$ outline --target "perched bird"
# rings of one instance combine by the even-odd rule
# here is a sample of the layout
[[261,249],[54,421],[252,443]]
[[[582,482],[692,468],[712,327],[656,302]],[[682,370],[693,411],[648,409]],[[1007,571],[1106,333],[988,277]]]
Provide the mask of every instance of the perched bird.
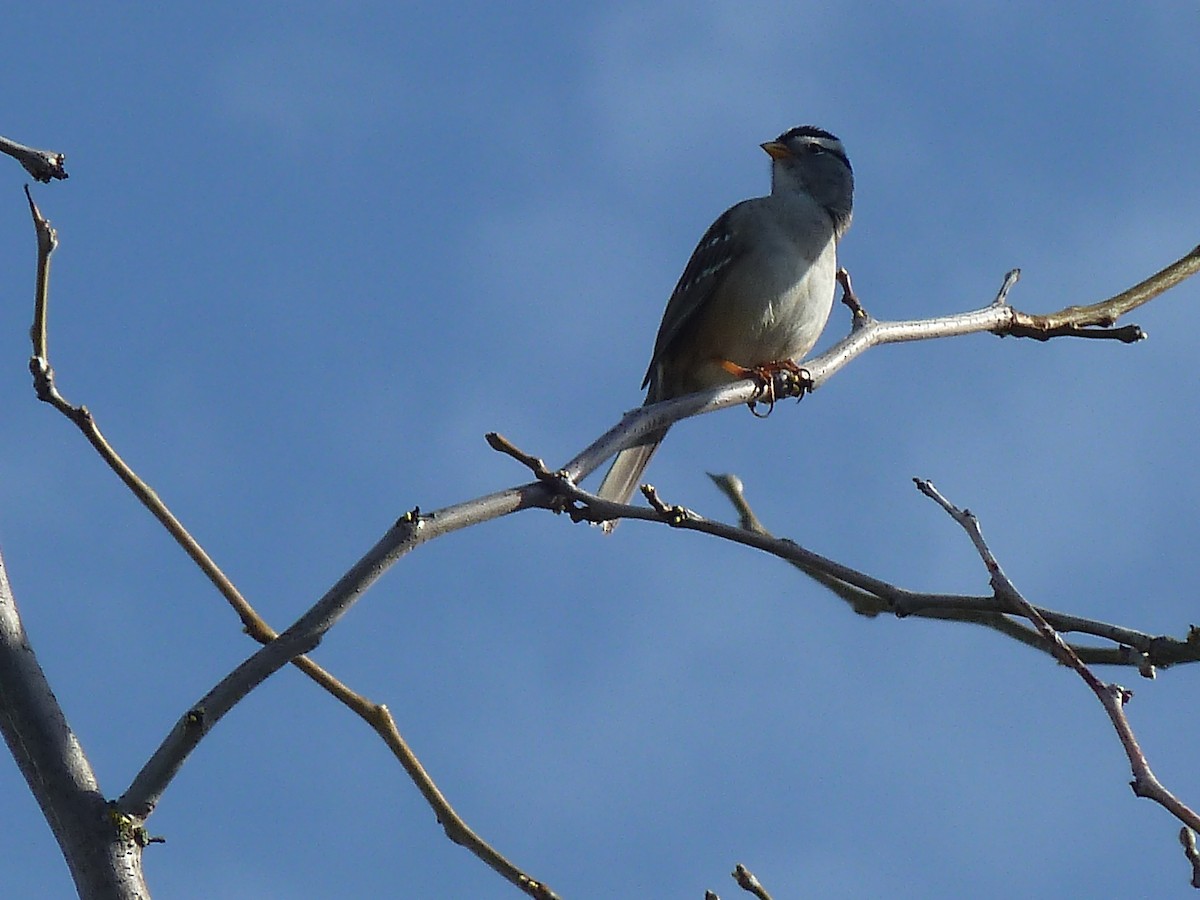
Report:
[[[832,307],[837,272],[836,245],[852,221],[853,175],[844,147],[833,134],[814,126],[803,124],[760,146],[772,159],[772,183],[770,195],[747,200],[728,209],[709,228],[694,251],[666,306],[645,380],[646,405],[728,383],[758,371],[792,367],[812,349],[825,326]],[[649,460],[667,433],[665,429],[649,434],[644,442],[619,452],[597,492],[601,498],[627,503]],[[603,522],[604,531],[611,531],[616,522]]]

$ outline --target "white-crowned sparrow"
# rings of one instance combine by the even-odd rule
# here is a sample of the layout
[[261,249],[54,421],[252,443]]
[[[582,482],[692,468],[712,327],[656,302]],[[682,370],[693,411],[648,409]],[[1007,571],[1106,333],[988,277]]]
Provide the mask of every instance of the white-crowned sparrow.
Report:
[[[701,238],[667,304],[643,386],[647,388],[646,405],[745,378],[748,370],[790,367],[813,348],[831,312],[837,272],[836,245],[851,223],[854,174],[842,144],[833,134],[811,125],[798,126],[761,145],[772,159],[772,187],[769,195],[744,201],[723,213]],[[666,434],[665,428],[619,453],[596,493],[604,499],[627,503],[651,457]],[[616,522],[605,522],[604,529],[610,532]]]

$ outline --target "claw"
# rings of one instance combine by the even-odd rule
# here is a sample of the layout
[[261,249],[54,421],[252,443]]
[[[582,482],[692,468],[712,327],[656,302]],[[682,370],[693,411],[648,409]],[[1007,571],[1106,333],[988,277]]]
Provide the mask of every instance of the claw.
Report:
[[[752,378],[758,382],[760,396],[748,404],[755,417],[766,418],[772,413],[777,398],[775,384],[776,375],[786,374],[786,382],[790,384],[794,381],[793,391],[801,398],[811,383],[811,374],[792,359],[774,361],[748,368],[727,360],[721,360],[720,364],[724,370],[739,379]],[[766,403],[768,407],[766,413],[760,414],[755,407],[758,402]]]

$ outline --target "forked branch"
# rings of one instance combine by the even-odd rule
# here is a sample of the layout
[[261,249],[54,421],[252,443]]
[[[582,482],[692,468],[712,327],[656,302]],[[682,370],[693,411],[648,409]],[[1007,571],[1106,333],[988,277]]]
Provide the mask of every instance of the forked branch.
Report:
[[[115,811],[128,819],[132,827],[140,828],[185,760],[216,721],[254,687],[284,664],[292,663],[369,725],[389,748],[432,809],[450,839],[471,851],[490,867],[532,897],[550,900],[556,896],[549,888],[519,869],[474,832],[452,807],[399,732],[387,707],[358,694],[303,654],[315,646],[336,618],[323,618],[320,611],[296,624],[282,638],[259,614],[152,488],[144,482],[107,441],[88,408],[70,404],[58,390],[48,351],[48,309],[50,260],[58,242],[56,231],[44,217],[25,188],[38,239],[38,257],[34,320],[31,330],[33,349],[29,365],[37,397],[53,406],[76,425],[106,463],[192,559],[238,615],[247,634],[264,646],[262,650],[224,679],[217,687],[183,714],[168,737],[117,802]],[[350,574],[365,574],[342,598],[353,597],[382,572],[370,557]],[[396,528],[420,521],[417,510],[398,521]]]
[[[1103,682],[1086,666],[1075,651],[1061,638],[1043,615],[1025,599],[1005,573],[984,539],[977,517],[968,510],[959,508],[947,500],[930,481],[915,479],[918,490],[932,499],[960,525],[970,538],[988,573],[990,582],[998,598],[1010,604],[1013,612],[1028,618],[1051,646],[1056,659],[1075,671],[1094,693],[1108,715],[1130,763],[1133,776],[1131,786],[1136,796],[1152,800],[1168,811],[1193,833],[1200,829],[1200,817],[1166,788],[1154,774],[1136,738],[1124,708],[1134,693],[1118,684]],[[1188,853],[1189,859],[1195,864],[1193,854]]]
[[[49,262],[57,237],[29,198],[39,240],[39,274],[31,366],[38,396],[69,417],[133,492],[196,561],[238,613],[247,631],[264,645],[187,711],[118,802],[120,811],[144,819],[201,738],[249,691],[291,661],[362,717],[386,740],[437,814],[452,839],[465,846],[532,897],[554,897],[550,889],[519,871],[474,835],[454,813],[400,737],[386,708],[358,696],[304,656],[388,568],[421,544],[448,533],[524,509],[543,508],[594,521],[625,517],[652,519],[732,539],[782,556],[860,591],[889,599],[894,611],[915,615],[943,603],[959,604],[962,598],[933,597],[904,591],[812,553],[793,543],[704,519],[681,507],[665,504],[650,490],[653,509],[603,503],[576,485],[609,457],[647,432],[685,417],[755,400],[758,387],[751,380],[643,408],[630,415],[556,472],[497,436],[491,442],[530,468],[538,480],[426,514],[416,509],[400,518],[344,577],[283,633],[277,635],[254,611],[150,488],[129,468],[104,439],[87,409],[70,405],[58,391],[48,357],[46,320]],[[1017,274],[1007,276],[998,298],[986,308],[952,316],[906,322],[876,322],[855,299],[852,332],[827,353],[805,364],[814,389],[854,358],[874,345],[987,331],[1024,336],[1101,336],[1124,341],[1141,339],[1141,329],[1109,329],[1105,326],[1200,269],[1200,247],[1141,284],[1098,305],[1068,308],[1045,317],[1031,317],[1007,306],[1007,294]],[[1040,617],[1061,627],[1077,620],[1043,609]],[[991,597],[996,606],[980,612],[1012,613],[1007,601]],[[1154,664],[1154,648],[1132,645]]]

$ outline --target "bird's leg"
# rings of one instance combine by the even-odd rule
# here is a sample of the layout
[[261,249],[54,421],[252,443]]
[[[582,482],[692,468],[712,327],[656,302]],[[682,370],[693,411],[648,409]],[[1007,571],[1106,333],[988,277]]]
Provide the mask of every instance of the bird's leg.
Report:
[[[766,418],[773,410],[777,398],[776,385],[777,376],[786,396],[796,396],[798,400],[811,388],[812,380],[809,372],[790,359],[769,362],[748,368],[727,360],[722,360],[720,364],[724,370],[739,379],[751,378],[758,382],[759,396],[748,404],[753,414],[761,418]],[[757,412],[756,405],[759,401],[768,404],[767,412],[761,415]]]

